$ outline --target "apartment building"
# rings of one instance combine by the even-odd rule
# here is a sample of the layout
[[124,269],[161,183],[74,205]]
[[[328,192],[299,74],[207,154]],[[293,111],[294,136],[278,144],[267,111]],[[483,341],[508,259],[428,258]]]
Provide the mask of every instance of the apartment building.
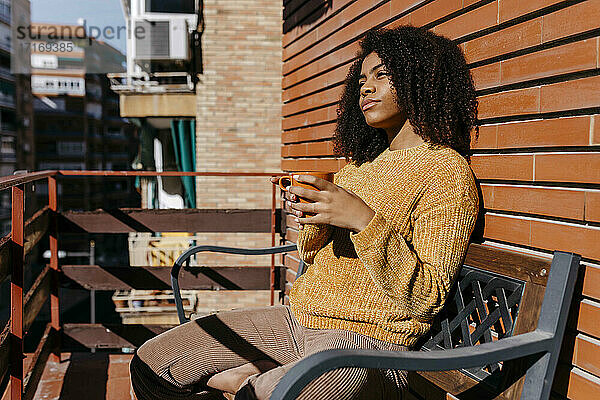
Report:
[[[33,170],[33,109],[31,105],[31,92],[30,77],[21,71],[12,69],[13,53],[21,49],[13,49],[12,32],[16,25],[29,24],[30,18],[29,0],[22,0],[15,2],[8,0],[0,0],[0,176],[12,175],[17,170]],[[9,191],[1,191],[0,196],[0,234],[4,235],[10,231],[10,208],[11,200]],[[14,16],[18,17],[13,20]]]
[[[31,77],[35,118],[35,169],[40,170],[62,169],[71,170],[129,170],[137,149],[133,123],[120,116],[118,95],[110,89],[108,78],[95,69],[91,64],[100,60],[113,71],[122,68],[121,63],[125,61],[125,56],[108,44],[88,37],[83,25],[64,25],[41,23],[32,23],[31,28]],[[59,183],[59,193],[65,207],[93,209],[105,206],[116,201],[133,203],[134,183],[131,179],[87,179],[71,179],[65,184]]]

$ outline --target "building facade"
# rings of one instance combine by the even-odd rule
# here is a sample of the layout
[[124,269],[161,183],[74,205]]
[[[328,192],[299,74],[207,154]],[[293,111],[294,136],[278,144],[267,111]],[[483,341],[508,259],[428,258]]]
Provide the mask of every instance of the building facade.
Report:
[[[8,0],[0,0],[0,176],[12,175],[15,171],[34,170],[33,158],[34,154],[33,129],[33,113],[30,76],[12,68],[13,54],[20,49],[13,49],[12,35],[16,25],[29,25],[30,17],[29,0],[22,0],[15,2]],[[10,210],[11,200],[9,191],[1,191],[0,196],[0,234],[4,235],[10,231]],[[16,20],[12,19],[16,16]]]
[[[32,23],[31,79],[35,120],[35,169],[40,170],[64,169],[69,170],[129,170],[137,149],[133,124],[120,116],[118,95],[112,91],[107,77],[91,69],[89,64],[100,57],[105,63],[113,59],[114,68],[123,68],[117,63],[125,57],[108,44],[87,38],[84,27],[80,25],[64,25]],[[68,183],[59,183],[62,206],[80,209],[93,209],[109,205],[118,200],[131,203],[134,182],[130,179],[86,179],[70,179]]]

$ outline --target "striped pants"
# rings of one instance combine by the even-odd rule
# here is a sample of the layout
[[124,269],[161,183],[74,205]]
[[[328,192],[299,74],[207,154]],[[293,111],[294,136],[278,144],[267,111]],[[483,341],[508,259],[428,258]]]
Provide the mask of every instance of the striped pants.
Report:
[[[301,326],[295,319],[288,306],[279,305],[223,311],[185,323],[149,340],[138,349],[130,365],[132,385],[138,400],[171,399],[224,399],[221,393],[205,385],[208,379],[216,373],[258,360],[268,360],[279,366],[261,374],[253,375],[236,395],[236,399],[268,399],[282,376],[301,359],[311,354],[328,349],[365,349],[403,351],[406,347],[349,331],[337,329],[312,329]],[[384,399],[389,400],[401,399],[403,390],[406,386],[406,371],[357,368],[340,368],[323,374],[304,388],[299,399],[316,400]]]

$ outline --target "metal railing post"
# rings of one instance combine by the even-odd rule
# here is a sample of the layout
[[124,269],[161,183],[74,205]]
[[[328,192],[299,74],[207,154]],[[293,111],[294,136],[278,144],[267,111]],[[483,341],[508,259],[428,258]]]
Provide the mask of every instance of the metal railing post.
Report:
[[[48,203],[51,214],[49,232],[49,241],[51,257],[50,258],[51,278],[50,298],[51,318],[51,325],[56,333],[60,332],[59,297],[59,284],[58,241],[57,212],[58,199],[57,198],[57,184],[55,176],[52,176],[48,178]],[[57,339],[55,348],[50,358],[56,362],[60,362],[60,335],[56,335]]]
[[11,400],[21,400],[23,392],[23,293],[24,269],[24,223],[23,219],[24,209],[24,184],[20,184],[12,187],[12,201],[11,242],[12,261],[11,284],[11,293],[10,356],[10,384]]
[[[272,193],[271,216],[271,247],[275,246],[276,226],[276,189],[275,185],[271,185],[272,187]],[[273,306],[274,304],[275,277],[275,254],[271,254],[270,279],[270,305]]]

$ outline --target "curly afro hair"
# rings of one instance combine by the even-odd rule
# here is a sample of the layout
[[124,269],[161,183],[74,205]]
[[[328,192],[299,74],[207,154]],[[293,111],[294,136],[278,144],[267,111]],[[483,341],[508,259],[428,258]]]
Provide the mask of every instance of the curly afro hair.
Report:
[[334,151],[359,165],[373,160],[389,146],[387,134],[383,129],[368,126],[359,105],[360,92],[359,81],[363,60],[373,52],[379,56],[390,76],[392,88],[396,95],[396,103],[407,112],[408,118],[416,133],[427,143],[449,147],[455,150],[468,160],[472,129],[478,136],[477,115],[477,101],[473,81],[461,49],[449,39],[421,28],[410,26],[400,26],[393,29],[372,29],[362,38],[356,60],[350,67],[337,111],[337,122],[334,138]]

